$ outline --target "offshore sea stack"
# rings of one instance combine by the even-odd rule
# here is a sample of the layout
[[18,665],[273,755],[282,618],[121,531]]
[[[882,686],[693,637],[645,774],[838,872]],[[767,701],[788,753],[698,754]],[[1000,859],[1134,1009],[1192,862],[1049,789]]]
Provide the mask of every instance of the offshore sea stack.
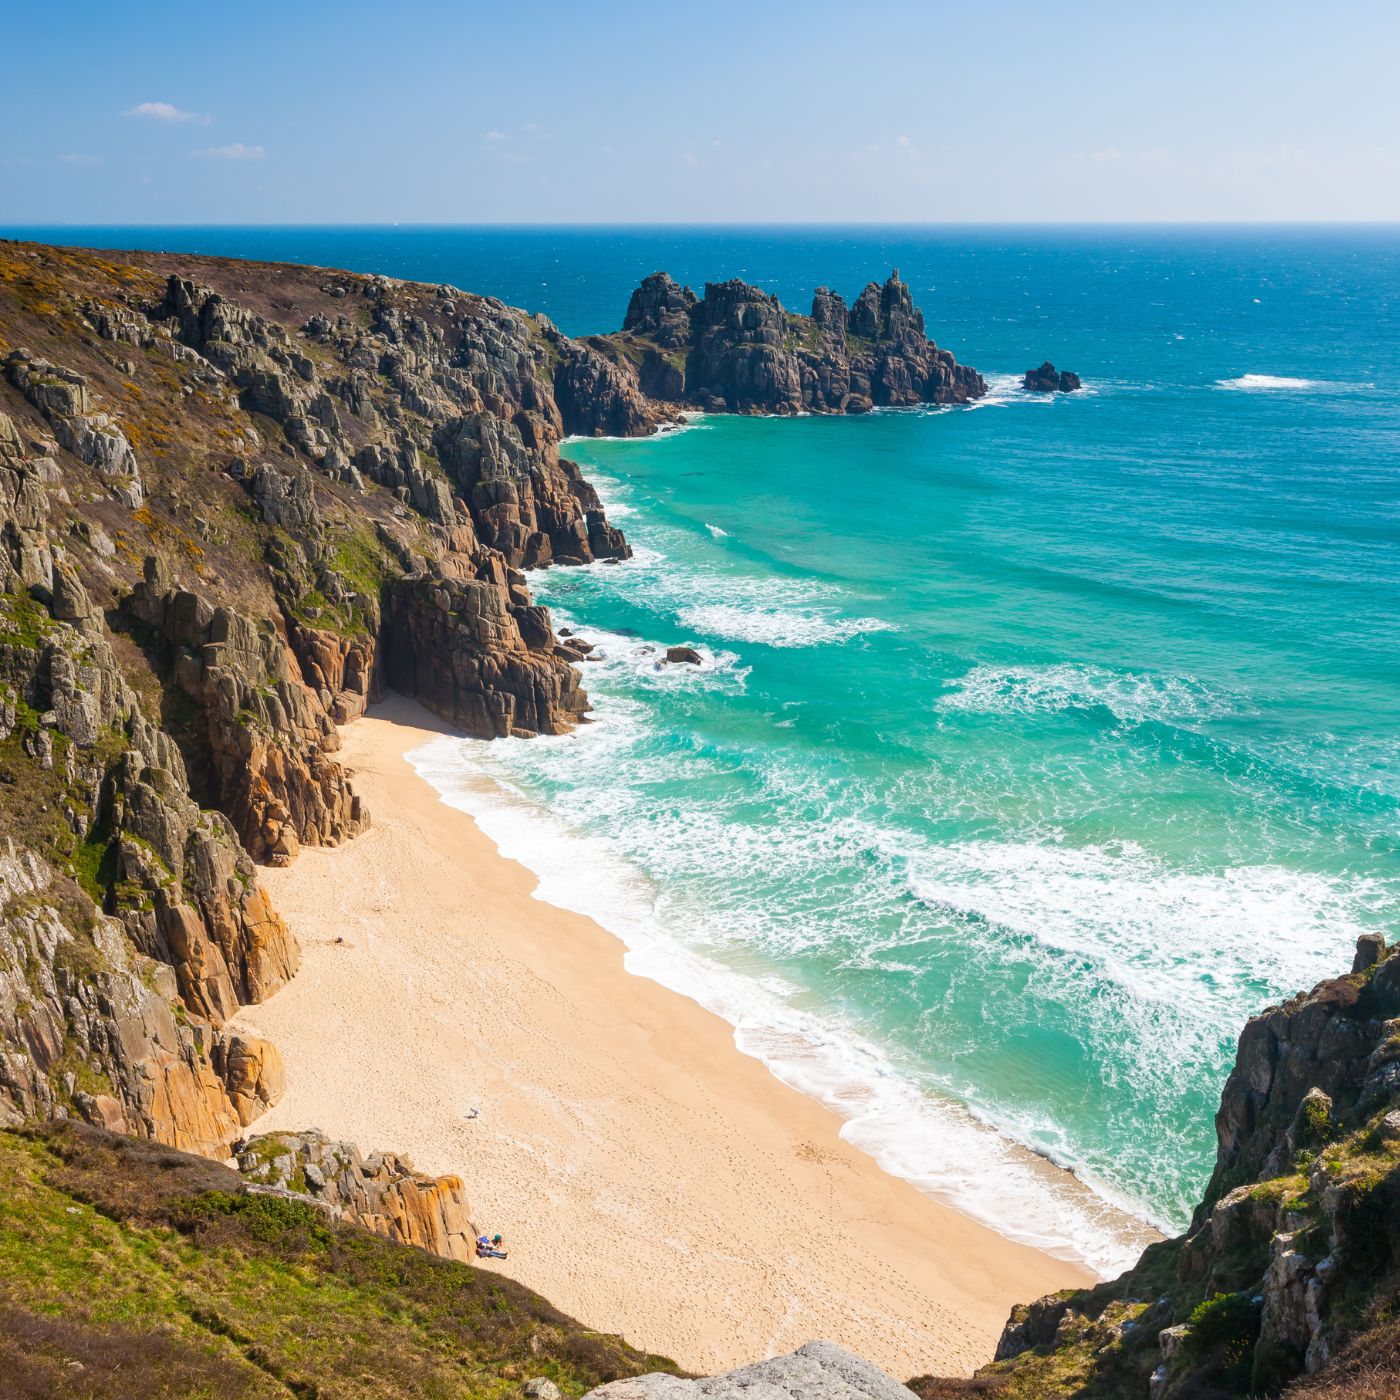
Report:
[[1046,360],[1039,367],[1027,370],[1023,377],[1022,386],[1026,391],[1042,393],[1068,393],[1080,390],[1082,386],[1080,378],[1076,373],[1066,370],[1058,371],[1050,361]]
[[621,333],[588,339],[586,344],[635,378],[640,391],[649,398],[708,410],[747,413],[861,413],[876,407],[966,403],[986,393],[983,377],[926,337],[923,317],[896,269],[884,284],[868,283],[852,307],[828,287],[816,290],[810,317],[790,312],[774,296],[738,280],[707,284],[701,299],[662,271],[649,277],[633,292]]

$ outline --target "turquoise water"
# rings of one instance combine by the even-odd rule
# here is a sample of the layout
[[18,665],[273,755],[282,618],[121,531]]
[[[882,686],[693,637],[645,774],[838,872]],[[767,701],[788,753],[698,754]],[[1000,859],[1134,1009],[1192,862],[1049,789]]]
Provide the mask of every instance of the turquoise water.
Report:
[[[736,1023],[740,1045],[846,1114],[848,1134],[892,1168],[1008,1230],[1110,1270],[1132,1250],[1124,1218],[1041,1179],[1005,1143],[1021,1142],[1073,1169],[1100,1199],[1169,1230],[1183,1225],[1213,1160],[1212,1113],[1247,1015],[1346,966],[1358,932],[1400,924],[1397,809],[1400,805],[1400,235],[1388,230],[949,230],[197,231],[209,250],[288,256],[463,283],[548,312],[573,333],[615,325],[632,283],[659,266],[692,281],[746,274],[802,307],[818,282],[848,294],[898,263],[937,338],[993,380],[991,400],[973,408],[785,421],[707,417],[663,439],[572,444],[637,549],[632,563],[535,575],[535,591],[601,652],[584,670],[598,722],[565,739],[437,746],[419,758],[425,772],[543,875],[546,895],[599,916],[629,941],[632,966],[702,998]],[[1084,375],[1086,394],[1049,401],[1021,395],[1012,375],[1048,355]],[[703,650],[701,670],[660,666],[655,647],[685,641]]]

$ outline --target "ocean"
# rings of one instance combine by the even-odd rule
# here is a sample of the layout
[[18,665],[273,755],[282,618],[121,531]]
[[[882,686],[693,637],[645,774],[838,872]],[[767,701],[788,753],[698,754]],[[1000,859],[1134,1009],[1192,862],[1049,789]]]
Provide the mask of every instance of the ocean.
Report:
[[[1378,228],[945,228],[877,229],[24,229],[25,237],[309,262],[457,284],[547,314],[573,335],[616,328],[635,282],[662,267],[690,284],[744,276],[805,312],[817,284],[848,296],[898,266],[937,341],[986,374],[993,392],[976,406],[785,420],[704,416],[659,439],[570,443],[636,550],[631,563],[537,573],[531,583],[557,620],[598,645],[584,672],[595,721],[565,739],[436,742],[414,757],[422,772],[542,879],[541,896],[593,915],[627,942],[629,967],[691,994],[732,1021],[740,1047],[843,1114],[846,1134],[889,1168],[1008,1233],[1109,1273],[1131,1261],[1143,1223],[1179,1231],[1211,1170],[1216,1100],[1246,1017],[1347,967],[1359,932],[1400,926],[1400,231]],[[1021,392],[1018,374],[1046,358],[1083,376],[1084,393],[1047,399]],[[1068,1191],[1030,1163],[1025,1147],[1071,1170],[1091,1192]],[[663,665],[659,649],[681,642],[701,650],[701,668]]]

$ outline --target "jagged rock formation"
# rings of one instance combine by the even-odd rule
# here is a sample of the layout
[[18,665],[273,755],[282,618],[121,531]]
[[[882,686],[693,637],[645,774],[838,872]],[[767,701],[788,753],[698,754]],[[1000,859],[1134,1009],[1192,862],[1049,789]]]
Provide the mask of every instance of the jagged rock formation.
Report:
[[[194,702],[203,717],[202,755],[215,803],[231,820],[249,854],[273,865],[290,863],[303,843],[334,844],[358,833],[365,825],[365,813],[338,766],[327,757],[340,745],[332,719],[318,693],[293,674],[294,661],[286,641],[269,620],[259,624],[226,608],[214,606],[200,593],[174,589],[159,560],[152,556],[123,608],[145,630],[162,672]],[[307,636],[302,643],[310,649],[316,639]]]
[[70,1112],[111,1129],[152,1138],[198,1153],[217,1155],[280,1093],[280,1069],[275,1048],[190,1024],[181,1011],[177,979],[168,966],[137,953],[118,919],[105,917],[32,852],[19,853],[7,837],[0,858],[0,1125]]
[[1149,1248],[1132,1271],[1095,1289],[1052,1295],[1014,1312],[998,1347],[997,1362],[980,1375],[1007,1397],[1148,1397],[1152,1400],[1279,1394],[1300,1378],[1317,1377],[1297,1393],[1325,1393],[1328,1376],[1370,1376],[1374,1395],[1400,1394],[1400,1350],[1395,1345],[1395,1310],[1400,1304],[1400,949],[1370,934],[1360,941],[1352,974],[1322,984],[1248,1022],[1217,1113],[1218,1155],[1210,1184],[1185,1236]]
[[810,412],[855,413],[882,406],[962,403],[987,392],[981,376],[926,338],[924,320],[896,269],[883,286],[870,282],[850,308],[830,288],[817,289],[810,318],[788,312],[774,296],[737,280],[707,284],[702,299],[661,272],[651,276],[633,293],[621,333],[587,342],[609,357],[651,397],[718,411],[784,413]]
[[826,1341],[812,1341],[792,1352],[722,1374],[695,1380],[659,1372],[615,1381],[591,1391],[585,1400],[914,1400],[912,1392],[867,1361],[840,1346]]
[[1076,373],[1067,370],[1057,371],[1054,365],[1048,359],[1037,368],[1027,370],[1023,377],[1023,387],[1026,391],[1045,393],[1067,393],[1079,390],[1082,386],[1080,378]]
[[431,1177],[415,1171],[409,1159],[385,1152],[363,1156],[353,1144],[331,1141],[318,1132],[257,1136],[239,1145],[236,1156],[244,1180],[308,1198],[324,1208],[335,1219],[358,1224],[396,1242],[421,1248],[441,1257],[469,1261],[475,1257],[475,1231],[461,1178],[454,1176]]
[[25,349],[15,349],[6,362],[5,371],[10,380],[48,420],[62,446],[110,480],[120,498],[134,509],[142,502],[141,476],[135,454],[125,434],[107,413],[89,413],[87,381],[81,374],[40,359],[33,359]]
[[[116,263],[93,253],[0,243],[0,822],[7,840],[0,926],[0,1116],[70,1115],[218,1156],[282,1090],[276,1050],[223,1032],[236,1007],[266,997],[296,972],[297,946],[258,885],[254,862],[287,864],[303,846],[352,838],[370,820],[336,762],[337,726],[361,713],[387,679],[476,735],[561,733],[588,709],[575,666],[583,645],[562,646],[526,588],[521,568],[627,557],[628,546],[559,444],[567,431],[648,431],[662,414],[606,356],[569,340],[546,321],[458,291],[321,272],[139,254]],[[429,1228],[406,1206],[391,1214],[409,1231]]]

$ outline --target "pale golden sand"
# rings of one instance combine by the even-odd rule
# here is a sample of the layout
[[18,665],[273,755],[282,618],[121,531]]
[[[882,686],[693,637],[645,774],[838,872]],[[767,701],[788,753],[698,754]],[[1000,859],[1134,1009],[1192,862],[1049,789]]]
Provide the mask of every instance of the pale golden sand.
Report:
[[1089,1280],[1081,1270],[1006,1239],[882,1172],[874,1161],[838,1138],[840,1119],[735,1049],[731,1027],[687,999],[623,970],[622,945],[594,922],[532,898],[534,875],[498,853],[467,816],[443,804],[403,755],[444,730],[416,704],[395,698],[346,729],[343,757],[372,814],[373,829],[340,849],[304,851],[291,869],[261,872],[275,903],[302,941],[300,975],[268,1003],[241,1012],[237,1027],[275,1041],[287,1066],[287,1095],[256,1129],[317,1127],[335,1137],[409,1154],[421,1169],[464,1176],[477,1225],[506,1235],[511,1259],[497,1265],[581,1320],[704,1372],[731,1367],[823,1337],[851,1347],[902,1379],[923,1372],[963,1373],[988,1360],[1011,1304]]

